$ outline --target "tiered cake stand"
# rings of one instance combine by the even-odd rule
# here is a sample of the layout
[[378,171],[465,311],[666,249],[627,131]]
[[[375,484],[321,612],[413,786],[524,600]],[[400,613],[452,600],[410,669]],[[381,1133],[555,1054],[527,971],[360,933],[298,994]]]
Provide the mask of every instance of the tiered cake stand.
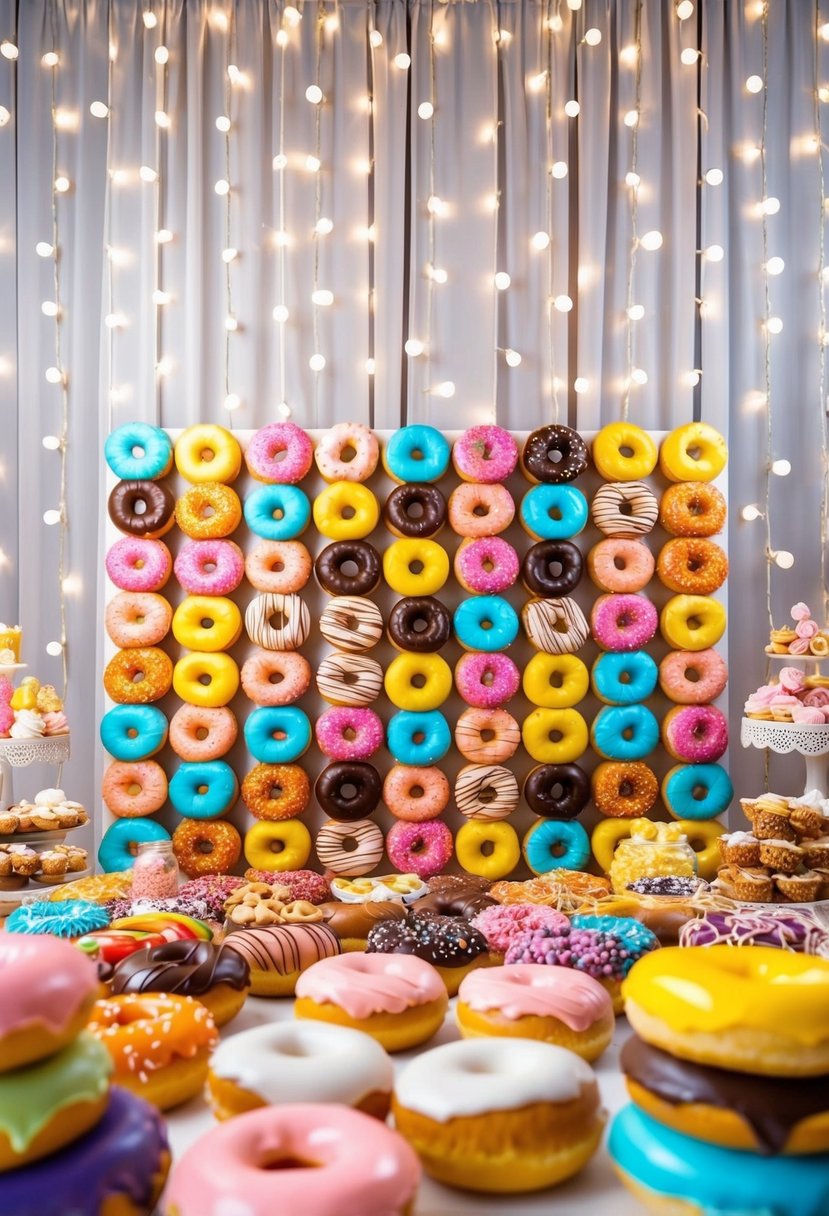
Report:
[[805,792],[817,789],[825,798],[829,789],[829,724],[797,724],[789,722],[777,722],[743,717],[741,729],[741,743],[744,747],[767,748],[778,754],[798,753],[804,757],[806,770]]
[[4,811],[14,803],[13,790],[12,769],[25,767],[35,763],[43,763],[60,765],[68,759],[70,754],[70,735],[66,734],[34,739],[0,739],[0,811]]

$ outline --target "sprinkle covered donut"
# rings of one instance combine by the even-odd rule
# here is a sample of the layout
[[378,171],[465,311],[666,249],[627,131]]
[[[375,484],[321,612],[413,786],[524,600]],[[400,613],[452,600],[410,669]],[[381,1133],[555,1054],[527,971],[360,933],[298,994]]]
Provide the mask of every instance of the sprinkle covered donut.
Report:
[[525,442],[521,458],[522,471],[530,481],[556,484],[573,481],[584,472],[589,464],[587,446],[577,431],[567,426],[552,424],[533,431]]
[[317,719],[314,730],[317,743],[321,751],[332,760],[342,761],[367,760],[382,747],[384,740],[383,722],[375,712],[369,709],[344,706],[327,709]]
[[292,422],[270,423],[259,429],[250,440],[245,451],[245,462],[249,472],[254,479],[268,483],[296,484],[306,476],[313,464],[313,444],[305,431]]
[[175,575],[183,589],[191,595],[227,596],[238,587],[245,573],[245,561],[241,549],[234,542],[225,540],[189,540],[183,544],[175,560],[174,567]]
[[653,807],[659,794],[659,783],[653,771],[643,762],[612,762],[604,761],[597,766],[591,777],[592,794],[597,810],[611,818],[637,818],[646,816]]
[[357,483],[365,482],[375,471],[379,458],[379,443],[369,428],[359,423],[344,422],[335,424],[318,440],[314,453],[314,458],[319,472],[327,482],[334,483],[339,481]]
[[604,650],[616,652],[641,650],[655,636],[659,621],[656,608],[646,597],[639,595],[610,594],[601,596],[596,600],[591,611],[591,631],[595,640]]
[[306,808],[310,799],[310,782],[306,773],[299,765],[291,764],[276,765],[258,764],[247,774],[242,783],[241,794],[246,806],[257,819],[280,820],[293,818],[301,814]]
[[156,647],[141,647],[118,651],[108,663],[104,673],[103,682],[108,696],[117,703],[140,704],[152,703],[160,699],[169,691],[173,675],[173,666],[168,654]]
[[238,495],[231,487],[214,482],[206,482],[193,486],[180,496],[175,505],[175,521],[182,532],[192,539],[206,540],[226,538],[238,527],[242,517],[242,508]]
[[151,540],[135,537],[122,537],[111,546],[107,553],[105,562],[107,574],[116,587],[122,590],[141,593],[158,591],[166,584],[173,569],[172,557],[165,543],[159,540]]
[[514,472],[518,459],[518,447],[511,434],[502,428],[494,425],[470,427],[452,446],[452,462],[456,472],[463,481],[487,484],[504,482]]
[[670,755],[680,761],[691,763],[712,763],[723,755],[728,745],[728,731],[727,720],[722,712],[713,705],[689,705],[676,707],[669,711],[663,722],[662,729],[663,742]]
[[672,485],[664,493],[660,502],[659,521],[664,530],[672,535],[680,537],[707,537],[715,535],[722,531],[726,517],[726,504],[722,493],[714,487],[700,481],[690,481]]
[[466,704],[484,709],[495,708],[511,699],[518,691],[521,681],[520,673],[516,665],[507,655],[498,653],[493,654],[468,652],[462,656],[455,668],[454,677],[458,692]]
[[481,594],[498,594],[514,584],[519,574],[519,562],[515,549],[501,538],[493,536],[474,539],[468,538],[464,539],[455,554],[454,565],[455,576],[462,587],[469,592]]
[[386,840],[387,853],[393,865],[402,872],[416,874],[421,878],[427,880],[445,869],[453,854],[452,833],[444,823],[437,819],[423,823],[396,822],[389,831]]
[[696,651],[681,650],[670,652],[659,664],[659,681],[661,689],[671,701],[683,704],[702,704],[715,700],[724,690],[728,677],[728,668],[724,659],[713,648]]

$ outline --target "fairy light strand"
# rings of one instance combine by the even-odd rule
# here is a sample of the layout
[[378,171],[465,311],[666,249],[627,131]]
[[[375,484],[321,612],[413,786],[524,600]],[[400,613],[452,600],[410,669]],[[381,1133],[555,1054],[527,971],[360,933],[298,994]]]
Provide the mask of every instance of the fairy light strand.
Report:
[[815,9],[813,58],[813,83],[814,129],[816,144],[819,191],[818,234],[818,273],[817,277],[819,317],[818,350],[818,402],[821,448],[821,469],[822,477],[819,526],[820,578],[824,621],[829,620],[829,588],[827,584],[827,523],[829,519],[829,424],[827,420],[826,381],[826,353],[827,321],[825,291],[825,228],[827,203],[823,162],[824,149],[822,131],[820,88],[820,30],[822,25],[819,0],[815,0]]
[[279,393],[280,409],[284,414],[287,410],[286,367],[286,247],[283,237],[285,221],[285,55],[288,37],[284,24],[278,35],[280,81],[279,90],[278,164],[282,167],[278,170],[278,218],[277,261],[278,301],[275,312],[278,332],[279,381]]
[[628,421],[633,368],[634,320],[631,314],[634,305],[633,292],[637,250],[639,245],[638,227],[638,155],[639,122],[641,113],[642,59],[642,0],[637,0],[634,19],[634,43],[636,50],[634,109],[636,120],[631,129],[631,155],[629,177],[631,196],[630,210],[631,236],[625,294],[625,379],[621,410],[622,421]]
[[771,467],[773,456],[773,436],[771,390],[772,385],[771,368],[771,336],[769,325],[771,313],[769,276],[766,269],[768,261],[767,160],[768,110],[768,0],[764,0],[761,20],[762,40],[762,130],[760,148],[761,194],[761,214],[764,322],[763,327],[763,367],[766,409],[766,465],[763,476],[764,498],[764,517],[766,541],[766,607],[770,631],[774,628],[772,602],[772,569],[773,559],[770,510],[771,484]]
[[547,333],[548,361],[554,421],[557,425],[560,420],[560,405],[555,346],[555,326],[553,302],[554,296],[554,268],[553,243],[550,238],[554,228],[553,205],[553,175],[552,170],[554,150],[553,129],[553,42],[554,16],[551,3],[548,1],[544,23],[544,43],[546,50],[545,109],[546,161],[545,166],[545,221],[548,240],[546,262],[546,286],[548,329]]
[[375,342],[376,290],[375,269],[376,265],[375,244],[375,190],[376,184],[375,165],[375,46],[371,35],[374,28],[374,4],[367,6],[368,90],[367,96],[368,114],[368,139],[369,171],[367,187],[367,213],[368,223],[367,260],[368,282],[367,353],[368,424],[371,429],[375,424],[375,379],[376,359]]
[[[232,258],[223,257],[225,302],[223,357],[223,373],[224,403],[227,414],[229,428],[233,429],[234,412],[239,403],[237,394],[232,393],[230,383],[231,343],[236,322],[233,307],[232,276]],[[235,5],[231,2],[228,6],[226,17],[227,35],[225,41],[224,100],[225,114],[230,120],[224,132],[223,144],[224,166],[224,181],[231,184],[231,134],[234,122],[232,79],[235,75],[234,68]],[[232,189],[227,189],[224,196],[223,251],[232,249]]]
[[[315,302],[319,288],[320,238],[318,226],[321,215],[321,173],[318,167],[313,170],[314,174],[314,214],[312,314],[313,352],[312,358],[317,361],[324,357],[320,349],[320,333],[319,320],[320,306]],[[324,26],[327,14],[327,6],[322,2],[315,25],[315,83],[320,88]],[[315,165],[319,166],[321,161],[321,111],[323,103],[321,99],[314,107],[314,149]],[[319,425],[320,373],[325,364],[321,367],[314,367],[313,394],[313,409],[315,425]]]
[[[434,3],[430,3],[429,34],[430,103],[433,108],[429,121],[429,199],[436,198],[436,126],[437,100],[437,72],[436,43],[434,23]],[[434,289],[435,283],[433,275],[428,273],[426,285],[426,318],[425,322],[426,338],[426,383],[431,385],[432,369],[433,322],[434,308]],[[435,264],[436,248],[436,214],[432,207],[427,207],[427,251],[428,265],[431,269]]]
[[499,6],[494,0],[490,0],[490,6],[496,65],[495,114],[492,138],[492,153],[496,184],[493,199],[493,272],[494,276],[493,325],[493,421],[497,424],[499,416],[498,401],[499,375],[499,358],[501,350],[500,329],[500,318],[503,305],[501,299],[502,291],[498,286],[500,271],[500,219],[501,185],[499,174],[500,118],[498,107],[504,69],[502,56],[507,48],[507,39],[503,38],[500,30]]
[[[107,10],[107,108],[109,113],[106,138],[106,163],[105,167],[107,187],[105,202],[106,282],[106,314],[108,318],[115,318],[115,294],[113,254],[113,241],[112,142],[113,66],[116,49],[114,38],[114,2],[110,0]],[[110,434],[114,428],[113,408],[115,353],[115,323],[108,323],[106,327],[107,393],[107,430]]]
[[[166,297],[162,287],[162,271],[163,245],[156,240],[153,259],[154,265],[154,296],[155,304],[153,361],[154,369],[155,424],[162,425],[162,393],[166,362],[162,353],[164,309],[160,302]],[[166,60],[160,60],[154,51],[155,73],[154,167],[155,177],[152,183],[154,191],[154,234],[163,227],[162,208],[162,140],[165,130],[157,120],[158,114],[166,114]],[[166,1],[162,6],[160,46],[164,46],[167,17]],[[150,34],[158,27],[157,22],[145,28]]]

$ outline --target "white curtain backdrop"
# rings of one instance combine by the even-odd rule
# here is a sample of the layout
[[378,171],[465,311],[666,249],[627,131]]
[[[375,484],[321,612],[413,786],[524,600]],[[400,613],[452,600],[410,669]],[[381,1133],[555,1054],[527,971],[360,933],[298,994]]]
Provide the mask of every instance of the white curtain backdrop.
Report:
[[[60,636],[64,599],[73,755],[64,778],[73,795],[96,806],[94,762],[102,613],[99,550],[104,506],[102,444],[109,429],[135,417],[172,428],[210,420],[252,429],[274,419],[282,402],[307,427],[353,418],[386,428],[417,419],[459,428],[490,419],[524,430],[555,418],[587,431],[619,417],[631,368],[648,376],[630,390],[630,420],[660,430],[701,417],[729,435],[732,769],[738,790],[751,793],[762,782],[762,758],[738,745],[741,700],[762,680],[767,630],[766,521],[743,522],[740,507],[765,501],[768,452],[792,462],[791,476],[770,479],[769,544],[794,554],[793,570],[771,569],[771,608],[779,624],[798,598],[824,614],[821,563],[826,408],[820,342],[824,213],[820,90],[829,85],[829,44],[817,33],[829,14],[829,0],[768,0],[765,66],[763,2],[701,0],[683,22],[669,0],[522,0],[332,0],[287,7],[278,0],[0,0],[0,34],[20,52],[0,60],[0,618],[25,626],[25,656],[35,674],[61,685],[61,657],[47,657],[46,643]],[[55,321],[40,310],[54,295],[54,261],[36,256],[36,242],[52,240],[54,196],[57,220],[61,360],[67,379],[65,591],[57,584],[61,527],[44,525],[43,512],[61,505],[61,452],[44,449],[41,438],[61,432],[61,390],[43,377],[55,362]],[[634,130],[624,116],[637,108],[637,233],[662,232],[661,249],[638,249],[629,294]],[[627,352],[627,299],[644,307]],[[765,315],[784,321],[766,360]],[[69,191],[52,196],[55,172],[68,176]],[[429,390],[448,380],[456,386],[450,401]],[[331,291],[332,306],[312,305],[313,290]],[[762,220],[757,206],[765,196],[781,203]],[[426,344],[420,358],[403,353],[412,337]],[[784,258],[783,274],[766,276],[770,257]],[[768,82],[767,92],[746,90],[753,74]],[[496,271],[510,274],[508,290],[493,288]],[[535,248],[532,234],[547,231],[550,249]],[[551,297],[572,299],[570,312],[550,307]],[[96,99],[110,107],[105,119],[89,113]],[[305,98],[310,84],[323,91],[319,106]],[[281,325],[271,314],[282,303],[290,313]],[[508,348],[523,356],[519,367],[507,366]],[[241,399],[232,415],[224,408],[228,393]],[[708,184],[709,169],[722,169],[722,183]],[[720,245],[722,260],[699,256]]]

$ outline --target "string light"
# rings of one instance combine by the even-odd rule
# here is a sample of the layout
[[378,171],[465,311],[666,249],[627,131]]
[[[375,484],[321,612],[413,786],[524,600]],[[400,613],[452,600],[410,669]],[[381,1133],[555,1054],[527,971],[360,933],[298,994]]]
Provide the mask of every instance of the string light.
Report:
[[[632,187],[630,199],[630,225],[631,231],[628,258],[625,298],[625,366],[624,389],[621,405],[621,415],[623,422],[628,420],[634,361],[634,320],[639,319],[638,306],[634,305],[634,283],[637,251],[640,243],[638,235],[638,188],[639,184],[638,159],[639,117],[641,113],[642,83],[642,0],[636,0],[634,23],[635,67],[633,112],[637,120],[628,126],[631,133],[630,168],[626,176],[626,183]],[[652,234],[646,233],[641,242],[646,249],[645,239]]]
[[[239,255],[232,235],[233,219],[233,200],[230,183],[232,177],[231,154],[231,140],[233,128],[234,86],[242,83],[243,75],[231,60],[234,55],[235,21],[235,5],[230,2],[227,13],[227,28],[224,40],[224,59],[225,63],[223,113],[217,117],[216,127],[223,140],[224,177],[214,187],[218,195],[225,200],[223,219],[223,244],[222,259],[224,267],[224,312],[223,377],[224,407],[231,416],[229,420],[232,428],[233,420],[232,416],[242,405],[241,396],[231,389],[231,345],[234,334],[240,329],[235,313],[233,295],[233,265]],[[228,119],[226,123],[219,124],[218,118]]]
[[404,345],[404,349],[407,356],[411,358],[416,358],[421,356],[425,350],[425,345],[420,339],[408,339]]
[[[312,239],[313,247],[312,330],[313,352],[309,360],[309,367],[317,374],[326,368],[326,359],[320,349],[320,309],[330,306],[320,302],[320,263],[321,245],[316,226],[322,217],[322,176],[317,172],[314,182],[314,229]],[[314,117],[314,146],[313,159],[321,166],[322,126],[322,112],[323,92],[317,83],[306,88],[305,98],[315,106]],[[323,24],[318,19],[315,25],[315,75],[317,82],[322,76]],[[314,418],[319,419],[320,386],[318,374],[314,380]],[[321,299],[326,300],[327,296],[323,294]]]
[[531,243],[534,248],[541,251],[546,250],[551,245],[551,239],[548,232],[542,231],[538,231],[531,237]]
[[758,504],[749,504],[742,508],[741,513],[742,519],[747,522],[752,522],[765,517],[764,513],[761,509]]
[[[829,619],[829,586],[827,582],[827,524],[829,520],[829,423],[826,405],[826,341],[827,335],[825,241],[825,225],[827,202],[823,163],[823,144],[821,103],[829,99],[829,92],[820,86],[820,47],[816,38],[813,45],[812,81],[814,137],[819,151],[816,158],[818,194],[815,211],[818,233],[818,262],[816,280],[818,299],[818,378],[816,398],[821,457],[821,488],[819,522],[820,581],[824,621]],[[820,30],[820,0],[815,0],[814,14],[815,26]]]
[[724,177],[723,171],[718,168],[712,168],[705,172],[705,181],[708,185],[715,186],[722,184]]

